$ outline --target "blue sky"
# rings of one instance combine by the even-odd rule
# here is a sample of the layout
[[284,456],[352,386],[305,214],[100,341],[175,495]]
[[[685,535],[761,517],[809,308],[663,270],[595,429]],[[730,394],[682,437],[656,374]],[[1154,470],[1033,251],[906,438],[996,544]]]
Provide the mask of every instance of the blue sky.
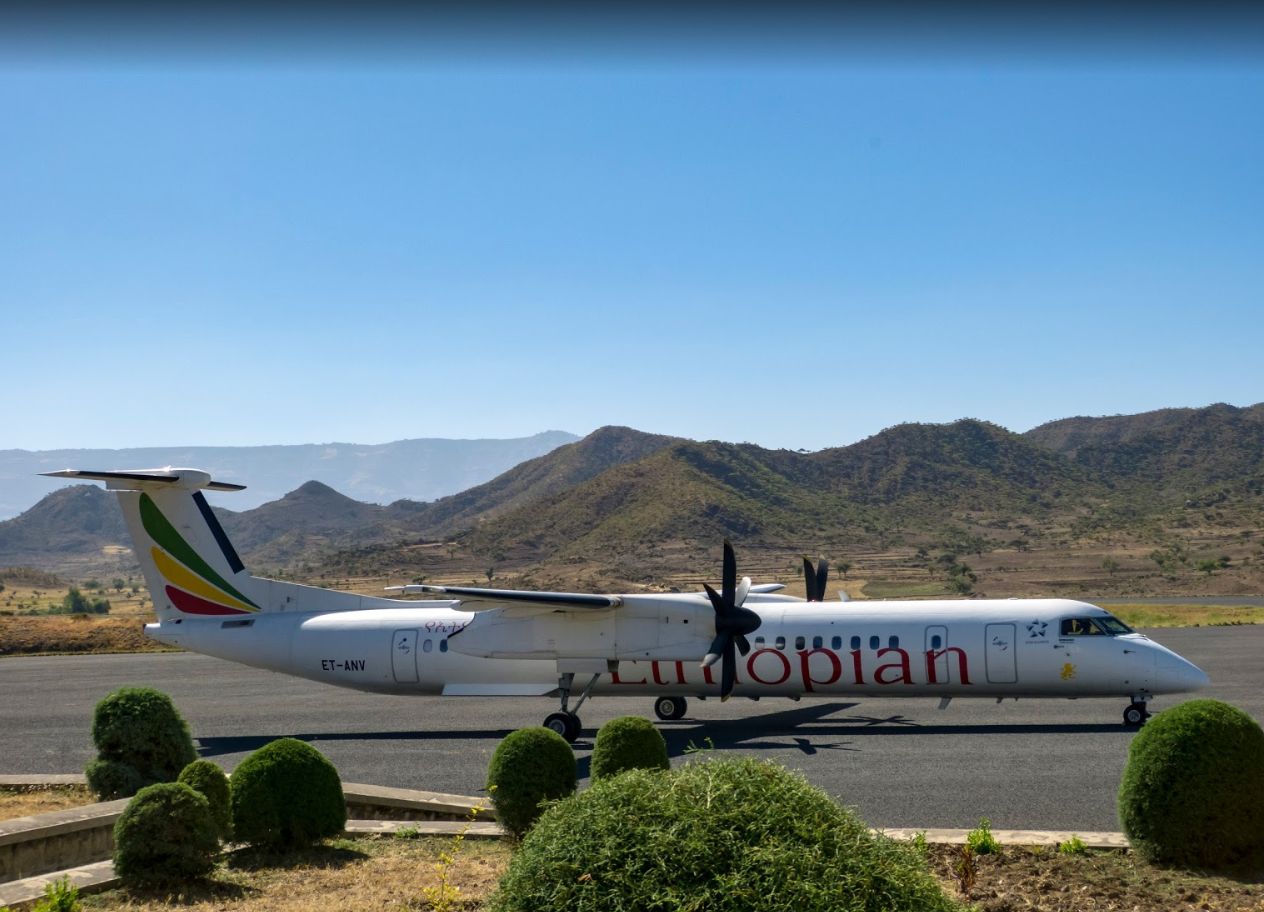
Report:
[[384,441],[406,437],[504,437],[622,423],[653,432],[811,449],[850,443],[898,422],[981,417],[1020,431],[1055,418],[1264,398],[1264,54],[1112,54],[1109,45],[1089,53],[898,53],[565,53],[534,57],[488,50],[439,54],[25,54],[0,66],[0,384],[5,408],[0,449]]

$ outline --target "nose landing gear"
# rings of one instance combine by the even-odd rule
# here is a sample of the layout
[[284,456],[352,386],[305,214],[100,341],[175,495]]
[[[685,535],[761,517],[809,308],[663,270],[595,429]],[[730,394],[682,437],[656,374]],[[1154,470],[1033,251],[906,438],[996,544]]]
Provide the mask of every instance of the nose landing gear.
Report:
[[1132,703],[1123,711],[1123,721],[1125,726],[1132,727],[1138,727],[1142,726],[1151,714],[1148,712],[1145,699],[1139,698],[1134,698]]

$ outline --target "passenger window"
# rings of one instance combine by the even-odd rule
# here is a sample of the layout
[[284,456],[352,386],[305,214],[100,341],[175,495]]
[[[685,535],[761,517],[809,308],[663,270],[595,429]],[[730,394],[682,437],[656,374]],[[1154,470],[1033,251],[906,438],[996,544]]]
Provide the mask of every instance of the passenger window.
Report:
[[888,640],[888,646],[893,649],[899,647],[899,636],[891,636]]
[[775,648],[779,650],[783,650],[786,644],[786,640],[784,636],[778,636],[775,641]]
[[880,637],[876,635],[872,635],[869,640],[869,648],[875,651],[880,648]]
[[831,641],[831,647],[835,650],[840,650],[842,647],[842,640],[841,636],[834,636]]
[[433,646],[433,642],[429,639],[424,639],[422,646],[423,652],[428,653],[432,652]]
[[931,639],[931,649],[938,651],[938,650],[942,649],[942,637],[936,633]]
[[446,638],[439,641],[439,651],[446,653],[448,650],[448,643]]
[[812,642],[813,649],[821,649],[824,642],[822,636],[814,636]]
[[861,647],[861,638],[858,636],[852,636],[850,640],[850,648],[853,650],[859,650]]
[[1101,631],[1094,623],[1091,618],[1069,618],[1061,621],[1061,636],[1101,635]]
[[761,635],[755,637],[754,644],[755,642],[755,648],[759,649],[764,648],[765,642],[765,638]]
[[804,636],[797,636],[795,639],[795,650],[803,650],[806,644],[806,640]]

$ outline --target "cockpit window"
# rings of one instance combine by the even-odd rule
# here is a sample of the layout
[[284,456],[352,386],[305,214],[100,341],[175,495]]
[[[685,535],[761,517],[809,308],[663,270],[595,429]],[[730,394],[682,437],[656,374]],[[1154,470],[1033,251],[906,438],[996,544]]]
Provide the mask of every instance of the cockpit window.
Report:
[[1061,623],[1061,636],[1103,635],[1102,629],[1096,626],[1093,618],[1082,617],[1063,619]]
[[1108,635],[1115,636],[1132,633],[1132,629],[1113,616],[1107,615],[1102,617],[1090,617],[1067,618],[1062,620],[1060,631],[1062,636]]
[[1121,635],[1135,632],[1128,625],[1113,616],[1107,615],[1108,616],[1096,618],[1097,623],[1105,629],[1108,634],[1113,635]]

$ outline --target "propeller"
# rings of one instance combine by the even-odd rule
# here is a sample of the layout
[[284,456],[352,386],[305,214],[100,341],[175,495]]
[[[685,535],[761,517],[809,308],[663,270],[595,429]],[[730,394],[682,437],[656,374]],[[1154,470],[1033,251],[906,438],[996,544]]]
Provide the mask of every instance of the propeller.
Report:
[[726,539],[724,543],[721,593],[717,593],[709,584],[703,585],[714,609],[716,635],[701,665],[706,668],[721,660],[721,701],[727,700],[734,687],[738,651],[743,657],[750,652],[751,646],[746,637],[760,626],[761,620],[758,614],[741,606],[750,592],[751,579],[744,576],[739,585],[736,575],[736,561],[731,543]]
[[822,557],[814,570],[809,558],[804,555],[803,560],[806,594],[806,601],[811,602],[825,600],[826,586],[829,568],[828,561]]

